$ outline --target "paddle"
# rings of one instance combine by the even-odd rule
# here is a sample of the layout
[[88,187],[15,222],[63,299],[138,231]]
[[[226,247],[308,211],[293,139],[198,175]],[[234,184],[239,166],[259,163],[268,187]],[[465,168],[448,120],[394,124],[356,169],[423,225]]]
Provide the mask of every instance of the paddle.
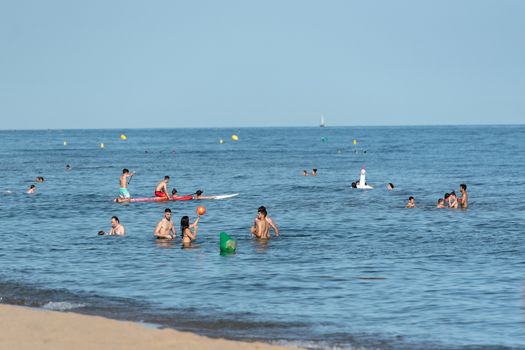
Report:
[[135,172],[133,171],[130,176],[127,182],[127,185],[129,185],[129,183],[130,183],[133,176],[134,176]]

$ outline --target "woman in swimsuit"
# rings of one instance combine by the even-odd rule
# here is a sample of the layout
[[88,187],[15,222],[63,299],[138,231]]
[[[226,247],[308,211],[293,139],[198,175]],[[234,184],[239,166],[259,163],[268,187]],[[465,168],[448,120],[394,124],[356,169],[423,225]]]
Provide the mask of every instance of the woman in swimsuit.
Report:
[[[200,218],[200,216],[199,215],[193,224],[189,224],[189,217],[184,215],[181,219],[181,232],[182,242],[184,247],[188,247],[191,246],[191,242],[196,240],[196,237],[198,229],[198,225],[197,225]],[[193,232],[192,233],[191,228],[193,228]]]

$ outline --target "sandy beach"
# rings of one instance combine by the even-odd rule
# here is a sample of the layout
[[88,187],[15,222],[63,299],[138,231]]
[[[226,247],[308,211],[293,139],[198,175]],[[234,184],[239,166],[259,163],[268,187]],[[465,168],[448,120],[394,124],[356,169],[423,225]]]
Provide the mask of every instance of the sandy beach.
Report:
[[275,350],[288,348],[257,342],[252,343],[246,342],[231,341],[223,339],[213,339],[186,332],[181,332],[170,329],[152,329],[137,323],[113,320],[100,317],[36,309],[6,305],[0,305],[0,344],[3,349],[19,350],[52,349],[95,349],[99,350],[138,349],[158,350],[167,349],[248,349]]

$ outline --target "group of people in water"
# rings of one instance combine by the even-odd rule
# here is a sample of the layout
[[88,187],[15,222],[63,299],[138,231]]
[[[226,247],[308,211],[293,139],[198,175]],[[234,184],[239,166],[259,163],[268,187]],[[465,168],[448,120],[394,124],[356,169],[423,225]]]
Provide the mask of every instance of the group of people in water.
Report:
[[[257,215],[250,230],[253,237],[265,240],[270,239],[270,228],[274,231],[274,236],[279,236],[279,230],[274,222],[268,215],[265,206],[258,207]],[[163,217],[156,226],[153,233],[154,237],[161,240],[175,240],[177,232],[172,217],[172,212],[170,208],[165,208]],[[200,213],[195,220],[191,224],[189,216],[182,216],[180,223],[181,239],[184,247],[188,247],[197,239],[198,225],[200,218]],[[119,183],[119,197],[116,202],[125,202],[130,200],[131,196],[128,189],[129,183],[135,173],[125,168],[122,172]],[[154,193],[155,197],[160,198],[172,199],[179,197],[176,188],[173,188],[170,195],[168,190],[169,176],[165,176],[156,186]],[[118,217],[114,216],[111,219],[111,228],[107,233],[104,231],[99,231],[98,235],[125,235],[125,229]],[[201,190],[197,190],[193,196],[192,194],[193,199],[207,199]],[[313,169],[313,176],[316,175],[317,169]]]
[[[454,190],[449,193],[445,193],[444,197],[438,199],[437,203],[436,208],[446,208],[455,209],[460,208],[464,209],[468,208],[468,201],[467,184],[460,184],[461,197],[457,197],[457,196]],[[406,205],[406,208],[416,208],[415,200],[413,196],[410,196]]]
[[[317,176],[317,168],[313,168],[311,174],[311,176]],[[307,170],[305,168],[303,171],[303,176],[308,176],[309,174]]]

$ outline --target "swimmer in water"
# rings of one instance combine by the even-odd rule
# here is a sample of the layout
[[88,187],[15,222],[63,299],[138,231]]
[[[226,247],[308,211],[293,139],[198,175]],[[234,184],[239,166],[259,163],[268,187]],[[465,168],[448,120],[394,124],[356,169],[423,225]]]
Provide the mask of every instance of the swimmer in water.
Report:
[[172,213],[170,208],[166,208],[164,212],[164,216],[162,220],[158,223],[154,231],[154,236],[158,239],[166,239],[170,240],[174,239],[176,235],[176,231],[173,224],[171,220]]
[[416,208],[415,202],[414,201],[414,197],[412,196],[410,196],[408,202],[406,206],[406,208]]
[[27,192],[27,194],[31,194],[35,193],[36,189],[36,187],[33,183],[31,186],[30,184],[30,187]]
[[439,198],[437,204],[436,208],[446,208],[445,204],[445,200],[443,198]]
[[71,168],[72,168],[70,164],[66,164],[65,169],[67,170],[71,170]]
[[303,171],[303,176],[308,176],[308,173],[306,169],[304,170]]
[[317,176],[317,168],[313,168],[312,171],[311,175],[313,176]]
[[458,201],[456,195],[454,191],[453,190],[450,194],[449,201],[449,206],[451,209],[455,209],[458,208]]
[[[120,223],[119,219],[116,215],[111,218],[111,228],[107,235],[116,235],[121,236],[125,235],[125,230],[124,226]],[[98,234],[100,235],[104,235],[107,234],[103,231],[99,231]]]
[[37,183],[42,183],[44,182],[44,178],[40,176],[37,176],[35,180]]
[[168,190],[167,185],[169,181],[170,177],[169,176],[165,176],[163,180],[158,183],[155,190],[155,197],[168,197]]
[[[181,219],[181,232],[182,242],[184,246],[185,247],[189,247],[191,244],[191,242],[196,240],[196,237],[198,229],[198,222],[200,218],[200,216],[199,215],[191,225],[189,222],[189,217],[184,215]],[[191,230],[193,227],[193,233]]]
[[[265,219],[269,226],[269,228],[273,229],[275,237],[279,236],[279,230],[276,225],[271,218],[267,216],[267,212],[266,207],[262,206],[258,208],[258,215],[255,219],[254,224],[252,227],[252,234],[255,227],[256,228],[257,226],[257,222],[260,218],[260,214],[262,213]],[[268,238],[270,238],[269,233],[268,231]]]
[[387,186],[387,190],[393,190],[394,188],[394,184],[392,183],[388,183]]
[[259,210],[253,226],[251,227],[251,231],[252,235],[256,237],[258,239],[270,239],[270,233],[269,235],[270,226],[268,222],[266,220],[266,211]]
[[446,208],[448,204],[449,206],[450,195],[449,193],[445,193],[444,196],[444,205]]
[[468,206],[468,200],[467,185],[465,184],[460,184],[461,197],[458,199],[461,206],[461,208],[466,209]]

